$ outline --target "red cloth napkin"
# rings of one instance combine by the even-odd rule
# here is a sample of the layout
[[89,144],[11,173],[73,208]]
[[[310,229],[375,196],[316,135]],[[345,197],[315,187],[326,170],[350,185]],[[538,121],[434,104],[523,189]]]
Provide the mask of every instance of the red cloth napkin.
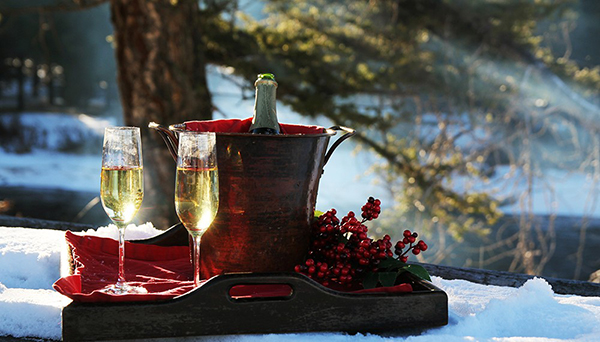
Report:
[[[113,239],[77,234],[67,231],[65,237],[71,248],[75,270],[74,274],[60,279],[53,284],[53,288],[60,293],[78,302],[106,302],[167,300],[186,293],[194,289],[191,279],[192,271],[189,254],[189,248],[185,246],[173,246],[167,247],[125,242],[125,276],[128,282],[145,287],[149,292],[145,294],[131,294],[115,295],[98,291],[115,282],[117,277],[118,243]],[[237,285],[231,289],[229,295],[234,298],[285,297],[290,295],[290,287],[285,284],[276,284],[270,285],[262,284],[260,285]],[[352,291],[358,293],[372,293],[376,292],[389,293],[412,292],[411,284],[402,284],[392,287],[371,289],[367,290]]]
[[135,294],[113,295],[98,291],[98,290],[117,281],[118,242],[112,239],[77,234],[67,231],[65,237],[71,248],[75,270],[74,274],[60,279],[53,285],[54,289],[76,301],[85,302],[107,302],[169,299],[187,292],[194,288],[191,278],[191,267],[188,246],[180,246],[164,247],[152,245],[145,245],[125,242],[125,277],[127,281],[144,287],[148,290],[148,294]]
[[[223,119],[199,121],[190,121],[184,122],[186,129],[193,131],[210,132],[233,133],[246,133],[248,132],[252,122],[252,118],[247,118],[245,119]],[[308,125],[296,125],[280,123],[281,134],[320,134],[325,132],[325,127]]]

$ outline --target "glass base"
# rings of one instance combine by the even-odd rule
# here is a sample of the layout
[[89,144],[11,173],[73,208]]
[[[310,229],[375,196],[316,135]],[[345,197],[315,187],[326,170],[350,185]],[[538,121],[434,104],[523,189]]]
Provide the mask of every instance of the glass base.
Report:
[[144,294],[148,293],[147,289],[143,287],[139,286],[130,285],[126,283],[115,283],[117,284],[110,285],[100,290],[102,292],[110,294]]

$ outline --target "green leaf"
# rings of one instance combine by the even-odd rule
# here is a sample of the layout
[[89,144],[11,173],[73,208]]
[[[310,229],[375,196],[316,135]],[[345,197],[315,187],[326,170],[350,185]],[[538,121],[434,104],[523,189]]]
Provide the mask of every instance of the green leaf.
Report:
[[420,278],[428,281],[432,281],[429,274],[426,269],[419,265],[415,265],[411,264],[412,265],[406,265],[403,269]]
[[314,216],[315,218],[319,218],[320,216],[324,214],[324,212],[317,210],[314,211]]
[[396,278],[398,274],[396,273],[398,272],[378,272],[377,275],[378,273],[379,282],[380,282],[382,286],[387,287],[393,286],[395,283]]
[[406,266],[406,264],[397,259],[389,257],[381,261],[377,267],[380,269],[395,270],[397,270]]
[[363,286],[365,289],[369,289],[374,288],[377,286],[378,278],[378,273],[372,272],[368,272],[370,273],[367,273],[363,280]]

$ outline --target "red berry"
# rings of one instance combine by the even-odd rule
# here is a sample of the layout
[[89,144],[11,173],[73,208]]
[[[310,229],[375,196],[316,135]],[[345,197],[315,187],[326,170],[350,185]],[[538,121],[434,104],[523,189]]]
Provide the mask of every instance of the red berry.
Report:
[[408,237],[412,235],[411,231],[410,230],[406,230],[403,232],[403,236],[406,237]]
[[416,255],[418,255],[421,251],[421,250],[417,248],[413,248],[412,253]]
[[399,258],[401,259],[400,260],[404,263],[406,263],[408,258],[407,256],[403,256]]

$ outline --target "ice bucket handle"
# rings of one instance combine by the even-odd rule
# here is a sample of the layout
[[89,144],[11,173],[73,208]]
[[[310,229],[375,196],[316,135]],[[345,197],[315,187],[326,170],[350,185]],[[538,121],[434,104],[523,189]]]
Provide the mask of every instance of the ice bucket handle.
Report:
[[328,129],[329,130],[338,131],[342,131],[345,133],[337,139],[331,146],[327,152],[326,152],[324,160],[324,165],[326,164],[336,148],[344,141],[349,138],[356,134],[355,130],[347,127],[341,126],[333,126]]
[[177,162],[178,139],[174,132],[173,132],[166,127],[154,122],[149,122],[148,127],[156,130],[160,135],[164,141],[167,147],[175,162]]

